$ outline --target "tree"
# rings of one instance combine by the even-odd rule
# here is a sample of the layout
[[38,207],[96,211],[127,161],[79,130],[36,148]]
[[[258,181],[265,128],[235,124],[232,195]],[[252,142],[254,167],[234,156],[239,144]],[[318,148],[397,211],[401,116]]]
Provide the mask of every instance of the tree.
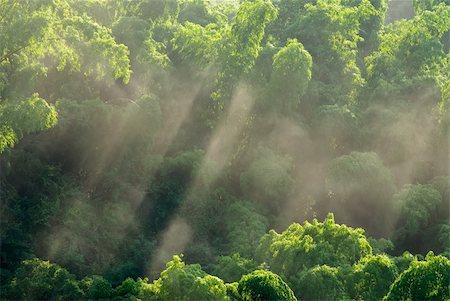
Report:
[[314,139],[320,143],[318,147],[324,151],[325,155],[342,155],[355,147],[359,141],[358,129],[359,121],[355,113],[350,110],[348,106],[335,104],[333,105],[323,105],[318,107],[312,115],[311,130]]
[[[74,100],[62,99],[55,103],[60,117],[60,122],[51,135],[44,137],[50,139],[59,139],[65,142],[57,147],[48,146],[54,157],[63,159],[58,162],[68,170],[90,177],[98,177],[98,171],[105,168],[102,164],[109,164],[111,173],[116,170],[133,183],[139,183],[142,179],[143,174],[135,171],[142,171],[147,170],[155,156],[148,152],[152,145],[156,134],[162,123],[162,114],[158,98],[154,95],[144,95],[136,99],[113,99],[106,103],[98,99],[92,99]],[[109,154],[100,159],[98,155],[92,157],[92,154]],[[70,139],[75,136],[79,138],[75,140]],[[116,142],[110,140],[115,136]],[[99,179],[100,184],[105,182]],[[125,163],[124,158],[129,158]],[[101,176],[102,180],[107,177]]]
[[155,2],[151,0],[140,0],[129,3],[130,7],[130,13],[137,15],[141,18],[146,21],[165,20],[176,20],[178,16],[180,9],[180,1],[163,0],[158,2]]
[[[2,119],[0,126],[0,153],[8,146],[12,147],[24,134],[46,129],[55,125],[57,120],[55,109],[35,94],[37,87],[37,80],[48,74],[48,69],[60,71],[67,69],[80,72],[92,79],[110,77],[116,79],[122,79],[124,83],[128,82],[131,73],[129,64],[128,51],[126,47],[115,42],[108,29],[100,25],[87,16],[81,17],[69,2],[63,1],[54,2],[48,1],[4,1],[0,3],[3,8],[0,14],[0,31],[2,35],[2,43],[0,47],[0,115]],[[14,113],[15,121],[5,116],[10,113]]]
[[386,254],[390,254],[390,252],[394,250],[394,245],[392,241],[384,238],[376,239],[369,237],[369,242],[373,250],[373,253],[377,255]]
[[429,227],[431,221],[436,215],[436,210],[442,201],[440,193],[429,185],[415,184],[417,185],[406,185],[399,193],[394,196],[394,200],[398,214],[398,219],[395,232],[393,235],[394,242],[398,249],[408,249],[414,251],[424,251],[416,248],[421,245],[421,239],[424,235],[424,231]]
[[[127,82],[130,76],[128,49],[123,45],[117,44],[112,37],[108,29],[100,25],[87,16],[82,18],[69,2],[61,1],[54,3],[50,1],[36,1],[26,2],[6,1],[5,8],[1,13],[0,26],[4,41],[0,49],[1,77],[5,76],[4,81],[7,85],[0,87],[1,95],[5,98],[14,98],[11,89],[8,84],[15,84],[14,82],[9,83],[7,77],[27,69],[27,65],[34,69],[35,67],[46,67],[43,58],[50,59],[60,71],[67,67],[77,71],[82,71],[95,77],[111,75],[115,78],[120,78]],[[42,72],[34,70],[36,76]],[[105,64],[96,64],[100,61]]]
[[249,198],[266,206],[268,210],[279,210],[283,200],[288,196],[292,189],[293,181],[291,174],[292,166],[291,158],[280,155],[269,149],[261,147],[257,150],[255,160],[250,164],[248,168],[241,172],[240,179],[240,186],[245,195]]
[[440,193],[442,201],[441,202],[438,208],[438,218],[440,219],[444,219],[448,217],[447,213],[449,212],[450,208],[450,177],[446,176],[439,176],[434,178],[428,183],[432,186],[432,187]]
[[261,301],[265,300],[270,301],[280,300],[293,301],[297,300],[289,286],[277,275],[269,271],[261,270],[257,270],[249,274],[243,276],[239,282],[237,289],[242,300],[249,301]]
[[236,252],[245,257],[252,258],[260,238],[267,230],[267,220],[264,216],[257,212],[255,206],[248,202],[236,202],[227,206],[224,218],[226,234],[225,236],[228,242],[228,249],[230,253]]
[[363,83],[360,71],[357,65],[357,52],[358,42],[362,39],[359,35],[360,29],[360,20],[368,18],[375,13],[374,7],[367,1],[362,1],[358,5],[352,6],[344,5],[344,1],[336,0],[330,1],[316,0],[288,0],[290,1],[279,1],[280,13],[279,25],[275,28],[275,33],[283,42],[289,38],[294,38],[301,42],[312,56],[314,63],[312,67],[312,78],[305,98],[308,102],[308,106],[314,106],[322,104],[355,104],[358,91]]
[[9,299],[54,300],[71,300],[83,298],[83,292],[80,288],[74,276],[64,269],[56,265],[49,262],[35,258],[23,261],[16,271],[13,278],[7,288],[7,295]]
[[142,278],[137,278],[137,280],[133,280],[132,278],[126,278],[122,283],[115,288],[114,292],[114,296],[115,296],[114,300],[136,300],[134,299],[143,300],[162,300],[154,293],[153,285],[149,283],[148,278],[140,279]]
[[241,199],[234,196],[222,189],[219,189],[205,196],[200,196],[189,201],[182,211],[188,221],[194,232],[194,240],[185,253],[187,259],[204,264],[208,264],[215,258],[211,255],[238,253],[247,258],[251,258],[258,243],[260,238],[267,230],[268,221],[259,211],[256,205],[244,199]]
[[358,42],[358,56],[360,60],[359,67],[364,67],[364,63],[363,59],[378,48],[380,41],[380,33],[384,27],[385,17],[388,7],[388,0],[371,0],[367,1],[355,0],[345,0],[344,3],[349,6],[359,6],[362,11],[366,10],[366,12],[359,15],[360,19],[360,28],[359,35],[363,39]]
[[318,222],[315,218],[312,223],[305,222],[303,226],[295,223],[290,226],[283,232],[279,234],[272,230],[269,233],[262,237],[256,253],[256,257],[259,262],[266,262],[274,272],[286,278],[289,282],[300,272],[318,265],[327,265],[331,267],[338,267],[344,265],[352,265],[365,256],[372,254],[372,250],[364,234],[364,230],[360,229],[354,229],[345,225],[340,225],[335,223],[333,214],[329,214],[323,223]]
[[218,15],[217,11],[212,8],[210,2],[206,0],[187,0],[180,3],[180,12],[178,16],[178,23],[192,22],[200,25],[205,26],[211,23],[216,23]]
[[80,286],[85,293],[84,297],[88,299],[94,299],[92,300],[102,299],[106,299],[110,298],[113,293],[112,285],[105,279],[101,276],[94,275],[92,276],[86,277],[80,281]]
[[448,219],[445,223],[441,224],[439,231],[439,235],[438,238],[440,243],[443,248],[443,253],[446,254],[447,257],[450,257],[450,242],[448,238],[450,237],[450,219]]
[[57,122],[57,113],[54,106],[50,105],[43,99],[38,96],[38,94],[33,94],[30,98],[14,102],[0,102],[0,154],[8,147],[12,148],[24,135],[44,130],[55,126]]
[[448,0],[413,0],[414,10],[415,8],[416,13],[419,13],[425,10],[432,10],[434,6],[436,6],[440,4],[441,3],[445,3],[446,5],[450,5],[450,1]]
[[130,59],[133,61],[144,47],[144,42],[147,38],[149,34],[149,24],[143,20],[135,16],[124,16],[118,20],[114,23],[112,28],[112,32],[115,38],[118,42],[127,46],[130,52]]
[[183,60],[188,63],[204,67],[211,63],[216,62],[221,43],[223,42],[224,31],[227,31],[227,26],[223,29],[218,28],[217,24],[210,24],[204,27],[200,25],[189,22],[185,22],[184,25],[179,26],[177,30],[174,34],[173,42],[175,51],[177,51]]
[[436,256],[431,252],[427,254],[425,261],[414,260],[411,264],[410,267],[399,276],[392,285],[388,293],[383,299],[384,301],[397,300],[447,300],[450,296],[450,291],[449,287],[450,279],[450,261],[443,256]]
[[300,300],[343,300],[346,296],[344,286],[342,282],[339,278],[339,272],[338,268],[332,267],[325,265],[321,265],[299,272],[292,280],[292,288]]
[[[416,16],[385,25],[386,0],[0,0],[0,300],[211,300],[282,299],[379,300],[389,294],[389,299],[448,299],[448,262],[431,273],[423,266],[435,266],[421,256],[430,250],[449,257],[449,181],[448,177],[450,118],[450,57],[447,46],[450,23],[449,0],[414,0]],[[183,259],[171,255],[183,249]]]
[[[331,211],[335,211],[337,216],[346,222],[356,226],[364,226],[371,234],[380,235],[387,234],[391,228],[393,219],[391,198],[396,189],[390,172],[375,153],[369,153],[353,152],[349,155],[346,155],[333,159],[329,165],[326,183],[330,198],[330,203]],[[382,217],[384,221],[383,225],[380,225],[379,221]],[[340,210],[339,208],[345,208],[345,211]]]
[[292,36],[287,36],[287,34],[291,32],[292,27],[295,26],[298,19],[301,15],[305,13],[305,9],[306,5],[315,5],[317,2],[317,0],[286,0],[282,1],[274,1],[274,6],[278,9],[279,13],[278,17],[269,27],[270,32],[277,36],[279,36],[282,41],[286,41],[289,37],[292,38]]
[[296,40],[288,40],[287,45],[279,50],[273,57],[273,64],[270,84],[268,87],[269,96],[267,100],[269,107],[287,113],[295,110],[300,102],[300,98],[305,93],[311,78],[312,58],[308,51],[305,50],[303,45]]
[[[165,226],[168,221],[168,217],[172,215],[177,208],[181,207],[183,201],[186,203],[191,201],[185,199],[185,193],[190,189],[197,190],[192,192],[194,196],[200,198],[208,194],[210,185],[210,180],[215,171],[213,166],[209,165],[211,168],[200,169],[203,158],[203,151],[197,149],[180,153],[173,157],[167,157],[162,163],[160,167],[155,174],[147,195],[141,206],[141,214],[139,215],[142,219],[148,230],[154,233]],[[195,187],[191,187],[197,177],[198,181]]]
[[392,261],[396,267],[398,275],[399,274],[402,274],[401,273],[409,268],[411,263],[412,262],[417,259],[417,258],[410,253],[406,251],[401,256],[397,256],[392,258]]
[[247,274],[257,269],[257,264],[252,259],[248,259],[241,257],[239,253],[235,253],[229,256],[219,256],[215,265],[213,273],[222,279],[227,282],[232,282],[239,281],[243,275]]
[[[36,256],[36,238],[41,231],[45,231],[51,228],[55,217],[61,216],[73,194],[80,191],[74,181],[64,174],[61,168],[52,165],[38,158],[35,154],[22,150],[15,150],[11,152],[5,152],[0,159],[2,170],[0,174],[1,224],[0,238],[1,242],[1,256],[2,278],[8,271],[13,272],[22,261]],[[39,246],[43,246],[43,239],[39,239]]]
[[115,295],[129,297],[133,295],[133,296],[137,296],[139,292],[139,283],[133,279],[129,277],[128,277],[119,285],[115,288]]
[[[449,50],[447,54],[439,63],[435,65],[436,67],[432,69],[431,75],[434,79],[440,91],[440,98],[435,108],[440,126],[439,128],[441,137],[440,138],[447,137],[450,132],[450,70],[450,50]],[[448,153],[448,147],[441,149],[446,153]],[[447,37],[449,37],[448,46],[450,48],[450,34],[447,34]]]
[[199,265],[186,265],[179,256],[174,256],[172,261],[167,263],[167,268],[161,273],[161,277],[153,282],[153,289],[157,296],[163,300],[206,300],[230,300],[227,296],[227,289],[223,281],[216,277],[206,274]]
[[373,255],[362,258],[359,262],[354,265],[353,270],[352,281],[347,284],[355,294],[353,297],[357,300],[381,300],[386,295],[389,290],[391,285],[395,280],[397,276],[397,272],[395,266],[386,255]]
[[252,69],[259,54],[260,44],[263,38],[265,31],[265,27],[277,17],[277,10],[270,1],[264,0],[242,2],[238,11],[223,47],[220,52],[219,57],[219,63],[221,70],[218,75],[216,90],[212,94],[212,111],[213,117],[210,121],[210,125],[214,125],[219,113],[225,108],[225,104],[228,102],[235,84],[246,74]]
[[368,84],[367,88],[374,98],[398,99],[393,97],[400,97],[413,95],[416,90],[421,88],[421,84],[431,79],[427,70],[437,63],[444,57],[443,46],[441,40],[443,36],[448,30],[450,26],[450,7],[442,3],[431,10],[423,11],[412,19],[399,21],[385,29],[381,36],[381,41],[379,49],[371,54],[367,59]]

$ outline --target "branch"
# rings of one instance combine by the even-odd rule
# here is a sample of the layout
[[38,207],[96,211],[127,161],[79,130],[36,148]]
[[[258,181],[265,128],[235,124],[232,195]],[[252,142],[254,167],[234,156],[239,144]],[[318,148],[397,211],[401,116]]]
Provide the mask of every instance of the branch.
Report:
[[20,51],[28,46],[29,45],[25,45],[10,51],[1,57],[0,58],[0,63],[1,63],[5,61],[11,57],[12,55],[16,54]]

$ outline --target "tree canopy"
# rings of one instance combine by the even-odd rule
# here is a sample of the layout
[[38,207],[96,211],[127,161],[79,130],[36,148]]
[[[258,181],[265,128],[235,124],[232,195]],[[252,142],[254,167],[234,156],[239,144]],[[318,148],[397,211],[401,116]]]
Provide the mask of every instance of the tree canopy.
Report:
[[449,152],[450,118],[450,1],[442,0],[167,0],[0,0],[0,300],[17,300],[449,300],[450,212]]

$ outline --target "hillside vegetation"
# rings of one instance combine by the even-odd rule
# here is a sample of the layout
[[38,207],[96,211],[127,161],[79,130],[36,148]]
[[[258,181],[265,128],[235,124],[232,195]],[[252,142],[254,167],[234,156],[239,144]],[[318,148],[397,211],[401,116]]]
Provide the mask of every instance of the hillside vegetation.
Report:
[[243,0],[239,1],[185,0],[0,0],[0,299],[5,300],[367,300],[450,300],[450,182],[449,175],[450,99],[450,0],[414,0],[414,17],[385,23],[388,0]]

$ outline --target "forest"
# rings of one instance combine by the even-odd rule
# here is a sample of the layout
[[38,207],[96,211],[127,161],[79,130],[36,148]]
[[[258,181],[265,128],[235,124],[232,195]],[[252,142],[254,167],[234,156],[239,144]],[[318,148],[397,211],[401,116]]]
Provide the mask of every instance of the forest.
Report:
[[0,300],[196,300],[289,300],[450,300],[450,0],[410,0],[412,17],[389,18],[391,0],[0,0]]

